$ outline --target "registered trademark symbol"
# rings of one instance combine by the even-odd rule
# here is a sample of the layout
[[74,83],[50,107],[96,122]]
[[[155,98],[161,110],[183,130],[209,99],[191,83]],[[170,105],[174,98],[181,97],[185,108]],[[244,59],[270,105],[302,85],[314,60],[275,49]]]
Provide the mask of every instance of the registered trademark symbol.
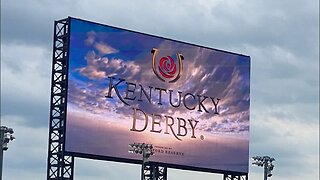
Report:
[[200,137],[201,140],[204,140],[204,136],[202,134]]

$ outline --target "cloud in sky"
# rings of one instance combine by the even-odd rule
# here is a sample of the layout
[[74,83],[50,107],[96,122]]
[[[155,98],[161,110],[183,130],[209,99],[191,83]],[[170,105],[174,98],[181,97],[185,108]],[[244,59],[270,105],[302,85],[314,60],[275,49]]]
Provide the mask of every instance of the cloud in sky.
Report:
[[[172,111],[174,116],[189,118],[200,120],[197,129],[215,133],[223,132],[234,133],[248,133],[249,127],[249,114],[248,110],[249,106],[249,62],[247,57],[239,56],[219,51],[206,49],[161,39],[156,40],[160,45],[154,44],[155,39],[142,37],[141,34],[134,34],[126,32],[117,32],[108,28],[90,24],[74,20],[71,37],[78,35],[78,39],[84,39],[85,43],[90,38],[90,43],[94,44],[98,41],[111,48],[117,46],[120,51],[126,50],[127,47],[133,44],[129,42],[141,38],[145,39],[144,43],[136,44],[134,49],[137,53],[137,55],[124,59],[118,59],[121,53],[113,55],[112,59],[98,53],[99,49],[85,46],[80,47],[74,44],[83,43],[72,39],[70,45],[72,50],[77,47],[76,51],[70,54],[71,61],[70,64],[70,76],[75,77],[71,79],[72,89],[69,91],[72,96],[78,96],[79,101],[74,102],[70,97],[68,101],[87,110],[95,108],[94,112],[109,113],[110,108],[105,108],[103,104],[107,101],[104,97],[108,91],[108,77],[113,77],[125,79],[127,81],[141,84],[145,88],[149,86],[170,89],[174,91],[182,91],[182,97],[187,92],[204,96],[219,98],[219,108],[223,109],[218,117],[210,113],[197,113],[197,109],[191,112],[184,108],[171,108],[170,106],[162,107],[134,102],[130,102],[132,107],[136,106],[148,113],[162,113]],[[154,80],[155,76],[151,69],[151,54],[148,50],[154,46],[159,48],[159,57],[169,54],[175,54],[176,49],[182,51],[185,58],[183,65],[183,70],[181,79],[175,83],[162,83],[158,80]],[[107,106],[112,106],[113,111],[123,114],[127,114],[131,112],[131,108],[119,109],[115,103],[112,103]],[[79,91],[73,90],[80,86],[85,86],[86,82],[89,84],[84,93],[76,95]],[[209,98],[204,104],[210,112],[215,111]],[[162,95],[163,104],[169,104],[169,97],[168,92]],[[110,37],[102,41],[99,40],[111,35],[118,37],[120,35],[127,37],[121,40]],[[153,88],[152,99],[157,99],[157,94]],[[82,78],[75,79],[78,72],[80,76],[89,78],[89,80]],[[81,33],[87,28],[89,32]],[[86,64],[81,63],[84,59],[86,60]],[[82,82],[77,86],[78,80]],[[76,29],[81,24],[82,28]],[[147,51],[142,47],[147,46]],[[96,96],[96,101],[91,99]],[[82,53],[84,57],[77,55]],[[90,84],[98,84],[92,87]],[[134,93],[137,97],[139,92]],[[189,116],[182,116],[187,113]],[[94,31],[99,29],[99,33]],[[122,89],[119,94],[123,94]],[[93,104],[99,104],[93,107]],[[98,85],[102,83],[102,87]],[[95,92],[93,96],[91,92]],[[190,97],[190,102],[193,102]]]
[[[250,155],[270,155],[276,158],[274,174],[273,178],[287,180],[313,179],[319,176],[319,34],[319,0],[301,1],[296,0],[270,1],[255,0],[247,1],[239,0],[230,2],[218,0],[205,0],[183,2],[179,1],[166,2],[162,1],[112,1],[108,2],[71,0],[58,3],[47,0],[42,1],[26,0],[25,3],[14,1],[1,1],[1,124],[15,128],[17,140],[9,144],[9,149],[4,155],[4,179],[44,179],[46,175],[47,131],[48,123],[51,68],[53,21],[70,15],[81,18],[148,33],[249,55],[252,59],[251,74],[251,94]],[[94,175],[96,179],[110,179],[139,178],[139,166],[125,164],[76,159],[75,173],[78,179],[89,179]],[[222,179],[222,177],[210,174],[189,172],[169,169],[169,179],[203,179],[207,178]],[[250,167],[250,179],[262,179],[262,168]],[[121,174],[124,168],[130,176]]]
[[95,48],[99,51],[99,53],[103,55],[116,53],[119,51],[111,47],[106,44],[105,44],[102,42],[99,43],[98,41],[96,44],[95,42],[95,46],[94,44]]
[[93,31],[91,31],[87,33],[87,39],[85,40],[85,44],[89,46],[92,45],[94,46],[96,50],[98,50],[101,55],[103,56],[103,55],[116,53],[119,51],[106,44],[103,42],[97,42],[95,41],[97,34]]
[[[81,75],[85,76],[93,80],[96,79],[104,79],[108,77],[109,76],[111,77],[119,75],[121,72],[121,75],[127,77],[132,76],[134,77],[140,70],[141,69],[139,65],[135,64],[135,62],[131,61],[130,62],[126,62],[121,59],[116,59],[114,58],[110,59],[107,57],[100,56],[95,53],[95,51],[88,51],[85,57],[86,62],[87,60],[87,65],[84,67],[79,68],[79,73],[80,71]],[[128,78],[131,79],[133,78]]]

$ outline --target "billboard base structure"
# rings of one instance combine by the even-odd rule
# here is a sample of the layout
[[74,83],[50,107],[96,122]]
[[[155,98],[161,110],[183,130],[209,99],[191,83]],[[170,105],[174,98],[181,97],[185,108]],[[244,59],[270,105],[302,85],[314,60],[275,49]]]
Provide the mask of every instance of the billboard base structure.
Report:
[[50,110],[49,135],[48,155],[47,164],[47,180],[73,180],[74,162],[74,157],[65,155],[64,147],[65,143],[65,127],[66,99],[67,93],[66,95],[67,79],[66,80],[67,72],[68,48],[69,44],[68,42],[69,28],[69,18],[56,21],[55,20],[54,27],[53,58],[52,67],[51,98]]
[[143,180],[167,180],[167,167],[161,166],[155,163],[146,163],[144,167],[143,176]]
[[247,174],[245,175],[232,175],[224,174],[223,180],[248,180],[248,175]]

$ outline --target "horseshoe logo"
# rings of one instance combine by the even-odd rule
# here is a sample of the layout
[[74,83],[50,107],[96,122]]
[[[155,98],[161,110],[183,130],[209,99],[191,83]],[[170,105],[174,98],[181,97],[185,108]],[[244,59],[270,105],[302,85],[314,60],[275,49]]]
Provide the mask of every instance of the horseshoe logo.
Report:
[[[178,67],[177,69],[176,65],[173,58],[172,57],[168,55],[168,56],[161,57],[158,63],[158,66],[156,66],[156,58],[158,51],[158,49],[157,48],[153,48],[151,52],[152,54],[152,67],[153,71],[158,78],[162,81],[164,82],[168,81],[170,83],[176,82],[181,76],[183,65],[182,60],[184,60],[184,58],[182,54],[181,53],[177,53],[176,55],[178,60]],[[178,68],[178,72],[177,71]]]

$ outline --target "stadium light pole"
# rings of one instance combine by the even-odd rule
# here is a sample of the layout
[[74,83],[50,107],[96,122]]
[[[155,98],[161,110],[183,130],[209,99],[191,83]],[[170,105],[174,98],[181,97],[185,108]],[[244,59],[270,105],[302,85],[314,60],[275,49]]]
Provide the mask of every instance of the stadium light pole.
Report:
[[12,128],[9,128],[5,126],[1,126],[0,129],[0,143],[1,147],[0,154],[0,180],[2,180],[2,176],[3,160],[3,152],[8,150],[8,144],[9,142],[14,140],[16,138],[12,135],[14,132]]
[[152,144],[138,143],[132,143],[134,144],[129,144],[129,147],[133,148],[128,150],[129,153],[140,154],[142,154],[142,161],[141,176],[141,180],[144,180],[144,175],[145,163],[148,162],[149,162],[149,157],[153,155],[153,146]]
[[254,156],[256,157],[252,157],[252,161],[253,160],[255,161],[251,164],[259,166],[264,168],[264,180],[267,180],[267,178],[272,176],[272,173],[271,173],[274,168],[274,165],[271,163],[276,160],[275,159],[268,156],[262,156],[264,157],[258,156]]

